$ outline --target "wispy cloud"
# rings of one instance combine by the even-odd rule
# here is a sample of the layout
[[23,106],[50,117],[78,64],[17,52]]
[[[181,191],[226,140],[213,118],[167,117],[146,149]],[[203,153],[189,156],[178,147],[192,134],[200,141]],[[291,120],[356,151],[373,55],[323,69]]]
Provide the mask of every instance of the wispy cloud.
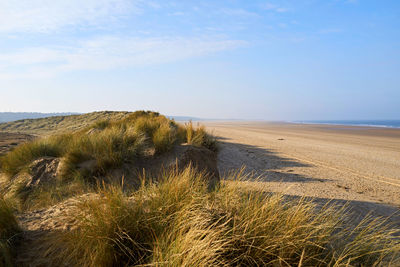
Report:
[[221,51],[233,49],[245,45],[245,41],[235,40],[212,40],[205,38],[150,38],[146,39],[132,38],[125,38],[110,36],[80,42],[72,47],[31,48],[19,50],[12,53],[0,54],[0,68],[1,72],[0,79],[10,79],[22,77],[29,78],[52,76],[65,72],[79,70],[107,70],[126,67],[139,67],[149,65],[167,63],[202,56]]
[[237,8],[225,8],[221,10],[221,13],[229,16],[233,16],[248,17],[259,17],[259,15],[257,13],[249,11],[245,9]]
[[[20,0],[16,1],[0,0],[0,32],[7,32],[11,33],[20,32],[51,32],[67,26],[98,26],[102,24],[110,24],[114,23],[125,14],[130,13],[140,13],[140,9],[144,2],[139,0],[46,0]],[[154,3],[150,2],[151,6],[155,7]]]
[[267,2],[268,3],[263,4],[262,7],[265,10],[272,11],[280,13],[287,12],[288,10],[288,9],[282,6],[281,6]]

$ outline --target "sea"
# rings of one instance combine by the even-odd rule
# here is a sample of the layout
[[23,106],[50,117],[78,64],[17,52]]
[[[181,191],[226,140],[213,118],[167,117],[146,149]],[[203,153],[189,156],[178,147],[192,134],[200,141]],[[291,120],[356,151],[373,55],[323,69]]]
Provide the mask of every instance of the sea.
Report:
[[396,128],[400,128],[400,120],[310,120],[306,120],[304,121],[289,121],[292,123],[316,124],[340,125],[356,126],[375,127]]

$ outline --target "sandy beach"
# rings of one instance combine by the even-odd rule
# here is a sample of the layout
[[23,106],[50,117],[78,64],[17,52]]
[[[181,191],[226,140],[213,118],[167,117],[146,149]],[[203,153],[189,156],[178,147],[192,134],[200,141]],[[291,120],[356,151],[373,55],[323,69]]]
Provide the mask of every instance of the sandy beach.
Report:
[[[366,127],[278,123],[252,122],[205,122],[206,127],[218,137],[222,143],[219,158],[219,167],[222,174],[227,173],[231,170],[246,166],[246,171],[254,173],[259,178],[259,182],[252,184],[256,186],[260,183],[271,191],[296,196],[307,196],[322,200],[336,200],[340,202],[349,202],[355,212],[361,215],[372,212],[376,215],[389,216],[398,211],[400,204],[400,129],[393,129]],[[397,218],[391,218],[397,223]]]

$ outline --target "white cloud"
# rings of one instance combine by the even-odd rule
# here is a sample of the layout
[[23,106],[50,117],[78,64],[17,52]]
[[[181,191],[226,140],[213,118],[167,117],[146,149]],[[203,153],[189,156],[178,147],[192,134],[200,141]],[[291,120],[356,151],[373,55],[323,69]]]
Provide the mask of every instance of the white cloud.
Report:
[[156,64],[160,64],[182,60],[206,55],[217,52],[236,48],[245,45],[245,41],[233,40],[213,40],[202,38],[150,38],[146,39],[132,38],[125,38],[110,36],[80,42],[72,47],[33,48],[23,49],[12,53],[0,54],[0,79],[29,78],[53,76],[65,72],[79,70],[107,70],[126,67],[137,67]]
[[0,0],[0,32],[51,32],[67,26],[98,26],[101,24],[112,23],[118,20],[122,16],[130,12],[140,12],[140,6],[143,1],[135,0],[43,0],[19,0],[15,1],[9,0]]

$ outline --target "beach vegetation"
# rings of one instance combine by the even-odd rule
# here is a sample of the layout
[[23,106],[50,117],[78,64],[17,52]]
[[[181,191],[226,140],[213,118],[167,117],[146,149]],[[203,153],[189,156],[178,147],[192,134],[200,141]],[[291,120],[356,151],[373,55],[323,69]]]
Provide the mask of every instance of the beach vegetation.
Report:
[[30,164],[37,159],[47,157],[60,159],[60,166],[57,179],[39,187],[26,187],[23,182],[16,186],[15,195],[20,201],[20,207],[37,207],[46,203],[50,205],[71,196],[95,186],[115,170],[133,169],[137,162],[169,151],[176,145],[187,142],[187,136],[193,136],[190,140],[191,144],[205,147],[215,150],[216,142],[200,125],[196,130],[190,124],[186,126],[177,123],[156,112],[146,111],[138,111],[129,114],[120,120],[100,120],[89,126],[74,132],[52,135],[41,138],[22,144],[0,158],[0,166],[3,173],[7,175],[10,182],[16,181],[15,177],[25,172],[30,172]]
[[399,263],[400,242],[394,237],[399,233],[387,227],[382,221],[367,219],[353,227],[345,226],[344,219],[348,215],[346,210],[332,204],[319,207],[310,200],[303,199],[289,200],[278,194],[268,194],[258,191],[246,190],[237,179],[223,183],[217,190],[209,192],[201,174],[189,167],[181,172],[166,172],[153,183],[151,178],[137,190],[128,192],[119,186],[111,185],[103,187],[96,198],[83,199],[77,204],[80,212],[71,216],[79,223],[73,231],[56,232],[39,241],[41,249],[45,252],[39,260],[52,265],[62,264],[72,266],[131,266],[135,265],[148,266],[379,266],[383,264],[387,266]]
[[15,256],[15,252],[14,247],[16,243],[20,238],[21,229],[18,224],[17,220],[14,214],[14,210],[12,206],[9,201],[5,200],[1,195],[0,197],[0,266],[4,266],[9,267],[13,266],[13,260]]

